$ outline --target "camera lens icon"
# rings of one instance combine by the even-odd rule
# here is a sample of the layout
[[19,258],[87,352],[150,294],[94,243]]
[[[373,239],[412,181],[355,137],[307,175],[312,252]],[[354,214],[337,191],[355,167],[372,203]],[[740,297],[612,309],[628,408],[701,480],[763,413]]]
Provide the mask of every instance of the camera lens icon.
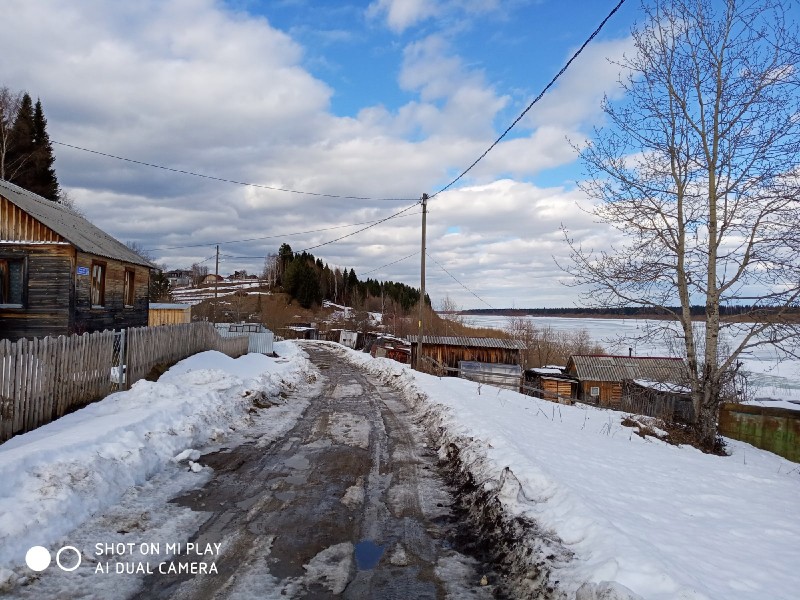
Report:
[[[27,565],[32,571],[41,572],[48,568],[52,561],[52,557],[49,550],[42,546],[34,546],[29,549],[26,554],[25,559]],[[64,571],[69,572],[76,570],[81,565],[82,557],[80,551],[73,546],[63,546],[56,554],[56,563],[58,567]],[[73,552],[76,558],[69,556]]]

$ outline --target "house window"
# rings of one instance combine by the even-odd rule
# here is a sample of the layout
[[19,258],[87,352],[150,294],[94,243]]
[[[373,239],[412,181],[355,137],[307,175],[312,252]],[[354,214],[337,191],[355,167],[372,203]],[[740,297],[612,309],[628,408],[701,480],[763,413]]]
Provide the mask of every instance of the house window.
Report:
[[105,285],[106,265],[103,263],[93,262],[92,265],[91,291],[90,296],[92,306],[104,306],[105,302]]
[[22,307],[24,303],[24,295],[25,285],[24,276],[25,272],[23,259],[0,259],[0,305],[16,307]]
[[590,389],[590,396],[595,397],[599,396],[600,394],[600,388],[597,386],[591,386]]
[[132,269],[126,269],[124,275],[124,286],[123,291],[124,305],[127,307],[133,307],[135,298],[134,276],[135,274]]

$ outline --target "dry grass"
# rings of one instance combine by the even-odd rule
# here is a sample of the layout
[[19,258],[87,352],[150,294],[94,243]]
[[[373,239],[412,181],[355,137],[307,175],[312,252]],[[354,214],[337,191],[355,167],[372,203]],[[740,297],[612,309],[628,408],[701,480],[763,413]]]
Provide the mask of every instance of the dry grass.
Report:
[[702,444],[700,435],[696,428],[688,424],[673,422],[646,416],[629,414],[621,420],[621,425],[635,429],[634,433],[645,439],[650,436],[672,445],[689,445],[704,452],[720,456],[726,456],[724,441],[718,437],[713,449],[709,450]]

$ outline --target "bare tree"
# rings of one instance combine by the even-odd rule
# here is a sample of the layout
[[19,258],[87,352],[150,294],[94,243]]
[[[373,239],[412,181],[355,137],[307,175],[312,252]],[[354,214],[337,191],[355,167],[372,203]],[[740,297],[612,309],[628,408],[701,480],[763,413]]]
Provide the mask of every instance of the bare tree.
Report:
[[198,263],[193,263],[190,268],[191,272],[192,285],[196,287],[200,285],[203,280],[209,273],[209,269],[207,265],[202,265]]
[[[678,339],[684,355],[702,443],[708,448],[715,444],[717,412],[724,386],[742,353],[765,343],[795,354],[800,331],[794,322],[800,289],[800,170],[797,163],[800,146],[800,103],[798,99],[800,40],[795,25],[789,25],[782,0],[655,0],[642,5],[648,20],[633,35],[636,53],[621,60],[625,97],[619,104],[603,103],[608,124],[581,153],[590,176],[584,190],[598,202],[595,215],[618,231],[621,242],[611,252],[594,252],[569,239],[573,262],[565,267],[577,284],[588,284],[590,303],[606,306],[646,306],[669,317],[657,334]],[[701,328],[693,328],[691,305],[703,305]],[[726,315],[725,307],[744,307],[736,317]]]
[[[81,217],[85,217],[83,210],[79,207],[73,197],[69,192],[62,188],[59,193],[59,203],[69,211]],[[147,258],[147,260],[152,260],[152,258]],[[128,243],[128,244],[130,248],[130,243]],[[135,249],[134,251],[138,253]]]
[[11,174],[7,172],[6,157],[12,149],[13,140],[12,135],[12,129],[18,113],[22,97],[22,93],[14,93],[6,86],[0,87],[0,179],[8,180]]
[[564,366],[572,354],[600,354],[605,351],[600,345],[591,340],[588,330],[584,328],[579,328],[569,331],[558,331],[549,325],[538,326],[531,320],[524,317],[512,317],[506,330],[515,340],[523,341],[525,348],[521,355],[521,365],[524,369],[554,365]]
[[262,278],[270,289],[276,287],[281,273],[280,270],[282,264],[277,254],[273,253],[269,253],[265,258],[262,274]]

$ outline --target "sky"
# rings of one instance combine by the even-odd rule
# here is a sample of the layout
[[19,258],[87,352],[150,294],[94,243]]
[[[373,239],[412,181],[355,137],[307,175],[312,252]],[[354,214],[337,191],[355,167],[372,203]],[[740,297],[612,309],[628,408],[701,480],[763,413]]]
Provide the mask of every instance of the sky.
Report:
[[[540,91],[613,8],[617,1],[527,0],[382,0],[336,3],[308,0],[142,0],[138,2],[11,0],[4,3],[4,34],[0,39],[0,84],[41,98],[55,154],[58,180],[88,219],[123,242],[135,242],[168,268],[186,268],[198,261],[214,270],[215,245],[220,244],[220,274],[262,271],[264,256],[288,242],[295,251],[308,250],[332,267],[353,268],[359,276],[420,285],[421,194],[434,195],[479,157]],[[561,227],[589,247],[604,247],[610,236],[585,210],[591,207],[576,185],[583,172],[575,150],[603,122],[601,99],[618,97],[619,70],[612,61],[631,49],[630,30],[638,15],[638,2],[628,0],[554,87],[468,175],[428,202],[426,288],[436,307],[447,295],[461,308],[574,306],[578,298],[556,263],[569,255]],[[222,179],[265,186],[245,186],[110,158],[70,146]],[[404,210],[402,215],[334,243],[326,243]]]

